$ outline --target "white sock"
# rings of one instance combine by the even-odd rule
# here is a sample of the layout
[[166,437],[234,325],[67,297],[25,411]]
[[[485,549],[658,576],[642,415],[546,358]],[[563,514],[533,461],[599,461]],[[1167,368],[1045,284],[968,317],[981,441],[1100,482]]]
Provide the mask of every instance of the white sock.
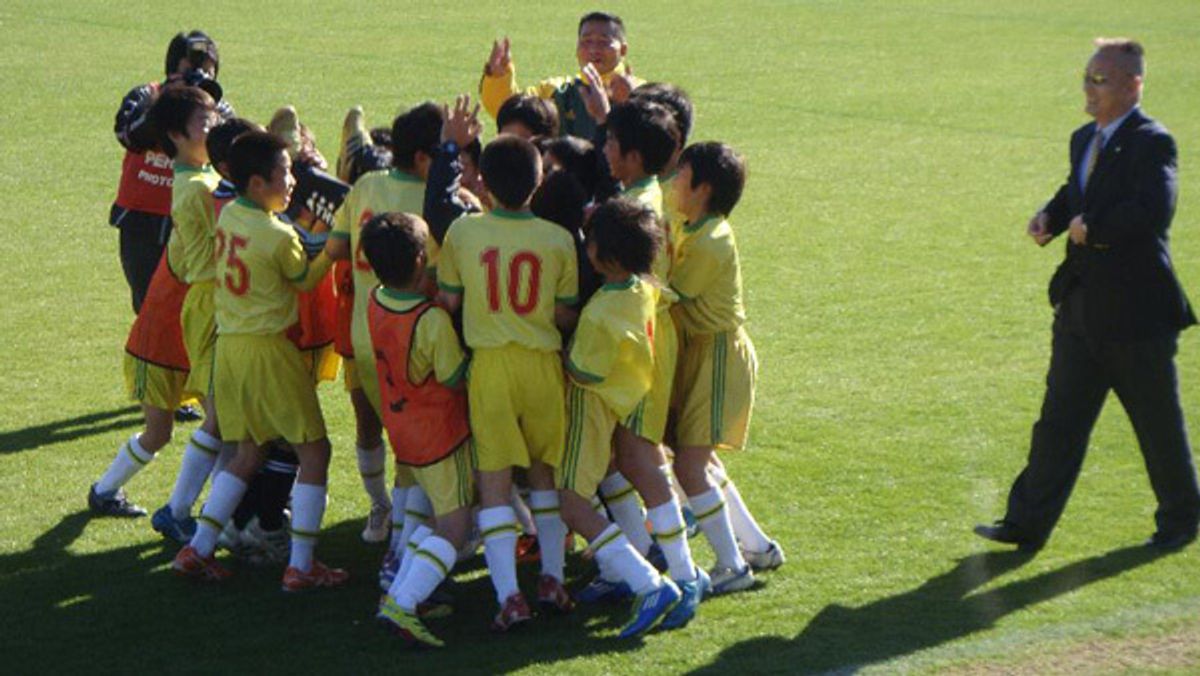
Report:
[[530,492],[530,505],[537,528],[541,560],[541,571],[543,575],[550,575],[562,583],[565,561],[565,542],[567,527],[561,517],[559,497],[557,491],[535,491]]
[[291,549],[289,567],[294,567],[307,573],[312,567],[313,556],[326,505],[327,486],[297,483],[292,490]]
[[139,442],[139,435],[134,435],[129,440],[122,444],[112,462],[96,485],[96,492],[101,495],[113,492],[120,488],[131,478],[142,469],[154,458],[154,454],[146,451]]
[[405,543],[402,536],[405,519],[405,511],[408,487],[399,487],[392,487],[392,506],[391,510],[392,516],[392,528],[389,548],[393,556],[402,556],[403,548]]
[[617,471],[604,479],[600,485],[600,492],[614,521],[619,525],[634,548],[643,556],[647,554],[652,544],[652,540],[645,526],[646,514],[633,487],[627,479]]
[[407,489],[405,501],[405,514],[399,547],[396,551],[402,558],[402,564],[409,551],[408,543],[410,542],[413,533],[419,526],[426,525],[432,517],[432,505],[423,490],[416,484]]
[[412,566],[403,578],[398,576],[388,592],[402,609],[414,614],[418,605],[427,599],[449,574],[456,562],[457,553],[452,543],[439,536],[433,535],[424,539],[414,558]]
[[217,457],[210,475],[210,479],[214,478],[223,471],[229,462],[237,455],[238,442],[225,442],[222,443],[220,452]]
[[611,524],[589,544],[599,562],[617,572],[619,578],[625,582],[636,595],[646,593],[658,587],[662,584],[660,575],[632,546],[623,532],[617,525]]
[[510,502],[514,510],[514,513],[523,533],[533,535],[537,534],[537,529],[535,519],[529,507],[523,499],[518,489],[513,485]]
[[247,483],[229,472],[221,472],[213,481],[208,498],[198,519],[197,528],[191,544],[202,557],[211,556],[216,547],[218,537],[247,490]]
[[735,484],[723,473],[718,470],[713,472],[720,480],[717,484],[723,491],[734,534],[744,550],[755,552],[765,552],[770,546],[770,540],[756,521],[743,500]]
[[173,519],[180,520],[187,518],[203,487],[215,463],[222,446],[222,441],[201,429],[197,429],[191,436],[185,448],[180,469],[168,503]]
[[404,577],[413,565],[416,553],[419,547],[424,540],[433,534],[433,530],[427,525],[421,524],[414,530],[405,546],[405,552],[400,566],[398,570],[396,579],[400,579]]
[[498,602],[502,605],[507,598],[519,591],[516,576],[516,555],[517,525],[514,511],[510,505],[481,509],[478,516],[479,527],[484,539],[485,558],[493,584],[496,590]]
[[690,501],[698,522],[714,551],[718,565],[741,571],[746,565],[737,546],[728,514],[720,489],[714,488],[699,495],[691,496]]
[[679,504],[673,496],[670,501],[657,507],[651,508],[648,512],[656,540],[666,559],[670,576],[675,581],[690,581],[696,578],[695,566],[686,535],[686,527]]
[[376,448],[368,449],[356,446],[357,464],[364,488],[371,500],[372,506],[389,504],[386,485],[386,456],[384,447],[381,442]]

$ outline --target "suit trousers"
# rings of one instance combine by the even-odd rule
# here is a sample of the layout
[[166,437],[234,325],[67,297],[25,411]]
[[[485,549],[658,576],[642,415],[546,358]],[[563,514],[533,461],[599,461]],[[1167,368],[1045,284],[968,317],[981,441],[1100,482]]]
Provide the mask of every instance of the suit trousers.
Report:
[[1102,341],[1087,336],[1082,323],[1082,295],[1077,288],[1063,303],[1054,322],[1051,359],[1040,417],[1033,427],[1030,452],[1027,463],[1010,490],[1005,520],[1030,542],[1044,543],[1063,512],[1082,465],[1090,435],[1110,390],[1115,392],[1133,427],[1158,504],[1155,518],[1158,532],[1166,535],[1195,534],[1200,516],[1200,493],[1180,401],[1174,357],[1177,349],[1178,331],[1140,341]]

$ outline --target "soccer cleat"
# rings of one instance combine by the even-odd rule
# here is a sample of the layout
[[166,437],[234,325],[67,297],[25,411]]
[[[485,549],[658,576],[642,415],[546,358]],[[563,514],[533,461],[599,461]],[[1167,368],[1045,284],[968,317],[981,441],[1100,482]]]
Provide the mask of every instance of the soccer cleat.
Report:
[[524,597],[520,592],[516,592],[507,598],[490,625],[493,632],[506,632],[531,620],[533,615]]
[[370,543],[379,543],[387,540],[391,532],[391,505],[386,503],[373,504],[367,518],[366,525],[361,535],[363,541]]
[[172,563],[172,569],[178,574],[183,576],[211,582],[218,582],[233,576],[230,571],[217,563],[214,556],[202,557],[194,547],[187,545],[178,552]]
[[282,582],[282,589],[286,592],[299,592],[321,587],[333,587],[340,586],[348,580],[349,576],[348,572],[343,569],[331,568],[314,559],[309,571],[305,572],[293,566],[286,567]]
[[241,558],[247,553],[242,546],[240,537],[241,533],[231,517],[226,523],[222,530],[218,535],[217,546],[231,553],[236,557]]
[[195,533],[197,525],[195,519],[189,516],[183,519],[174,519],[169,505],[165,505],[153,513],[151,520],[152,528],[166,538],[185,545],[190,542]]
[[101,516],[110,516],[130,518],[145,516],[148,511],[128,500],[123,490],[119,488],[106,494],[101,494],[96,491],[96,487],[94,483],[90,488],[87,500],[89,508],[93,514]]
[[565,614],[574,609],[574,602],[561,581],[551,575],[541,575],[539,579],[537,596],[539,606],[544,610],[558,614]]
[[401,562],[401,557],[395,555],[393,551],[389,549],[385,555],[379,571],[379,584],[382,591],[388,592],[395,578],[398,573]]
[[174,421],[182,423],[203,420],[203,413],[195,406],[188,403],[177,408],[174,414]]
[[288,145],[288,154],[294,159],[301,149],[301,130],[296,109],[289,105],[277,109],[268,124],[267,130],[285,141]]
[[743,557],[754,572],[778,569],[785,563],[786,559],[780,546],[777,541],[772,540],[766,550],[762,552],[754,552],[746,550],[742,551]]
[[257,566],[264,566],[286,562],[289,558],[291,541],[289,534],[286,528],[269,531],[262,528],[257,517],[254,517],[240,533],[238,542],[239,548],[251,564]]
[[711,591],[711,581],[707,573],[696,567],[697,579],[690,581],[676,582],[682,594],[680,602],[667,615],[662,622],[661,627],[667,630],[681,628],[687,625],[695,615],[697,606]]
[[638,595],[635,599],[629,622],[621,630],[619,636],[624,639],[640,635],[649,631],[659,624],[682,601],[682,591],[669,579],[664,577],[660,586],[644,594]]
[[376,615],[377,621],[388,630],[401,637],[411,645],[423,647],[444,647],[444,643],[426,628],[419,617],[402,609],[390,596],[386,596]]
[[597,603],[603,601],[619,601],[631,596],[632,592],[626,583],[609,581],[598,574],[590,583],[576,594],[576,600],[581,603],[588,604]]
[[753,586],[755,581],[752,568],[748,565],[739,571],[729,567],[714,567],[709,574],[711,579],[713,596],[745,590]]
[[540,561],[540,546],[536,535],[523,534],[518,537],[516,548],[516,558],[519,563],[534,563]]

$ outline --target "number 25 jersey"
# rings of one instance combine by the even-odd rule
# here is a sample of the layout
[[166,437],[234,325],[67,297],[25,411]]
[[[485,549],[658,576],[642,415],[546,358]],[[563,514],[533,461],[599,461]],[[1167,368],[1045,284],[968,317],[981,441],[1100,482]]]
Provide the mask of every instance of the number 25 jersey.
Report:
[[308,260],[294,230],[270,213],[244,198],[240,197],[220,211],[216,233],[216,285],[214,301],[218,335],[245,334],[270,335],[284,332],[298,320],[295,283],[304,278],[308,269]]
[[443,242],[437,269],[439,287],[446,291],[463,294],[463,325],[466,343],[473,349],[492,348],[512,344],[540,351],[561,350],[561,337],[554,323],[555,303],[573,304],[578,292],[576,253],[574,240],[564,228],[524,212],[495,209],[489,213],[466,215],[452,223]]

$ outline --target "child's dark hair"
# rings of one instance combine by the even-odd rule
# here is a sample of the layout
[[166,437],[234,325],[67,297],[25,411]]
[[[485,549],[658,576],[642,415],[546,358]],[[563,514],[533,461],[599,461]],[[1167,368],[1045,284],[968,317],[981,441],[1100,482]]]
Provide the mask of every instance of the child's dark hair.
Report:
[[488,144],[483,150],[480,160],[480,170],[485,185],[502,207],[513,209],[521,208],[527,202],[537,186],[540,178],[541,157],[536,148],[531,142],[510,134],[502,134]]
[[460,152],[465,153],[471,160],[474,166],[478,168],[482,151],[482,145],[479,139],[475,138],[468,144],[460,149]]
[[509,97],[501,106],[496,116],[497,131],[501,131],[505,127],[513,123],[519,123],[529,130],[534,137],[557,135],[559,127],[559,119],[557,110],[553,104],[548,101],[532,95],[517,94]]
[[410,171],[415,168],[416,152],[424,152],[431,157],[439,144],[442,126],[441,110],[435,103],[425,102],[397,116],[393,123],[391,135],[393,158],[393,166],[399,169]]
[[247,192],[252,176],[258,176],[269,182],[272,173],[277,165],[280,153],[286,153],[289,144],[278,136],[264,131],[249,131],[237,137],[229,149],[227,160],[231,180],[240,196]]
[[234,140],[242,134],[251,131],[265,131],[261,126],[244,118],[232,118],[219,124],[210,131],[206,140],[206,147],[211,165],[217,167],[228,159],[228,154]]
[[173,159],[179,151],[169,137],[170,131],[186,136],[189,119],[199,107],[210,111],[215,110],[215,102],[208,93],[199,88],[178,84],[174,84],[166,87],[160,92],[150,110],[150,121],[156,134],[159,146]]
[[651,208],[640,203],[626,198],[613,198],[603,203],[594,210],[588,219],[587,241],[596,247],[596,261],[616,263],[624,270],[634,274],[645,274],[650,272],[653,261],[662,243],[662,232],[658,218]]
[[680,148],[685,147],[692,128],[694,113],[694,107],[688,94],[681,87],[668,83],[653,82],[643,84],[634,89],[631,95],[635,99],[651,101],[665,107],[672,115],[679,131],[680,138],[679,142]]
[[361,233],[362,248],[367,259],[380,281],[388,287],[407,287],[412,283],[418,256],[425,251],[428,230],[419,216],[413,214],[396,212],[385,212],[375,216],[364,224]]
[[685,149],[679,160],[679,165],[690,167],[692,174],[691,188],[697,188],[703,184],[708,184],[712,190],[706,211],[728,216],[739,201],[744,187],[746,176],[746,167],[744,159],[731,146],[718,142],[704,142],[691,145]]
[[552,140],[547,146],[546,153],[553,157],[561,168],[574,176],[589,197],[595,194],[597,179],[597,160],[596,151],[592,143],[584,139],[573,136],[564,136]]
[[373,145],[379,146],[383,146],[390,149],[392,145],[392,132],[391,128],[385,127],[377,127],[369,130],[369,136]]
[[213,78],[219,74],[219,53],[215,42],[205,33],[199,30],[193,30],[187,33],[180,32],[173,37],[169,44],[165,59],[165,74],[169,77],[177,71],[180,63],[185,58],[189,58],[194,68],[200,68],[203,63],[195,63],[195,59],[212,59],[214,66]]
[[574,235],[582,228],[584,218],[584,209],[589,199],[588,195],[575,177],[563,170],[555,170],[546,175],[541,184],[533,195],[530,206],[533,213],[540,218],[561,225]]
[[608,133],[616,140],[622,156],[636,150],[640,153],[644,172],[651,175],[660,173],[669,161],[676,150],[679,142],[679,131],[671,114],[664,106],[650,101],[631,99],[612,108],[607,121]]
[[586,14],[581,18],[578,25],[577,34],[581,34],[585,24],[591,22],[604,22],[612,24],[615,28],[614,33],[618,40],[625,43],[625,29],[623,21],[619,16],[609,13],[597,11],[593,11]]

